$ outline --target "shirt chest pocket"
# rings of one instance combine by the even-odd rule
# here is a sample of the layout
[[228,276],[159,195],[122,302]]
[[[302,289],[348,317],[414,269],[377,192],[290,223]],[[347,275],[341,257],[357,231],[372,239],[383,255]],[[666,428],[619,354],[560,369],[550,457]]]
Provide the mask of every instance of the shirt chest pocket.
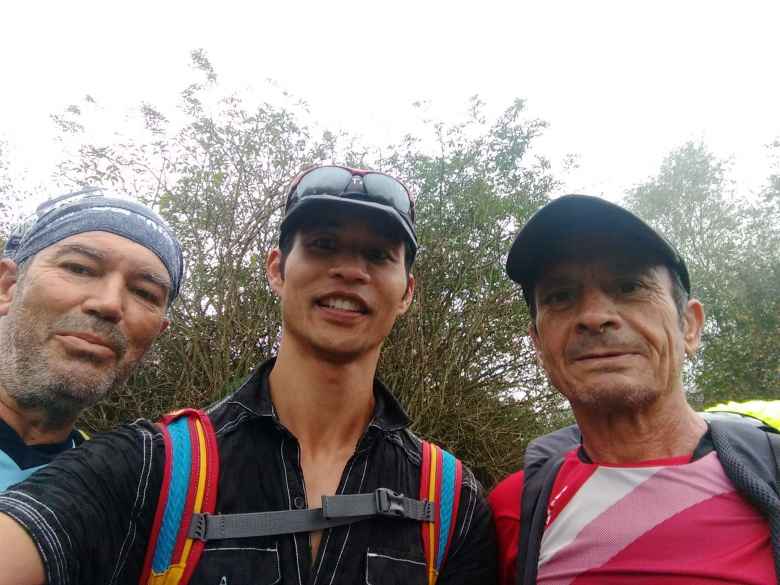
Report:
[[222,547],[205,548],[191,581],[191,585],[273,585],[281,582],[281,578],[278,552],[278,548]]
[[425,561],[420,558],[409,558],[408,554],[385,550],[375,550],[369,549],[366,555],[366,585],[427,585],[427,567]]

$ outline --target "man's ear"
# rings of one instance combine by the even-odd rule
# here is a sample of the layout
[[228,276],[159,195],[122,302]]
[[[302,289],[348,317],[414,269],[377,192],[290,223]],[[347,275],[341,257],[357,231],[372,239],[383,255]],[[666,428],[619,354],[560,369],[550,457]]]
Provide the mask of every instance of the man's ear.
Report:
[[698,299],[690,299],[687,304],[683,318],[685,352],[687,356],[691,357],[695,354],[699,347],[705,318],[703,307],[701,303]]
[[12,303],[16,289],[18,270],[15,262],[8,258],[2,258],[0,261],[0,316],[5,316],[8,312]]
[[407,312],[407,311],[411,305],[413,299],[415,287],[415,280],[414,275],[410,272],[408,275],[406,288],[399,307],[399,316]]
[[282,251],[277,247],[275,247],[269,251],[266,260],[266,278],[275,294],[279,297],[284,280],[282,266]]

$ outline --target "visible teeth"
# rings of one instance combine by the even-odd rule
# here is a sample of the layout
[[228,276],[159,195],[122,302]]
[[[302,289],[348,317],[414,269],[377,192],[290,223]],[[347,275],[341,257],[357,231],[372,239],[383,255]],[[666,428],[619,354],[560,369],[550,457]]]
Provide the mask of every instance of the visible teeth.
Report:
[[356,311],[360,311],[361,309],[360,305],[356,302],[352,300],[341,298],[331,298],[324,301],[323,305],[327,307],[341,310]]

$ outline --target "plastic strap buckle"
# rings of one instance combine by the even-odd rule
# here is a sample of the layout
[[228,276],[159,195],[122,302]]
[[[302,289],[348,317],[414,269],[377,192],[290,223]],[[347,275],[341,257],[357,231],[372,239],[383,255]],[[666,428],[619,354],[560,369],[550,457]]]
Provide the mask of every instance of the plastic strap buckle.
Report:
[[431,505],[429,501],[422,501],[412,500],[387,488],[379,488],[375,490],[377,513],[382,516],[398,518],[406,518],[419,520],[432,521],[433,517]]
[[207,520],[208,514],[202,513],[193,513],[191,523],[189,528],[188,537],[194,539],[205,541],[207,540]]

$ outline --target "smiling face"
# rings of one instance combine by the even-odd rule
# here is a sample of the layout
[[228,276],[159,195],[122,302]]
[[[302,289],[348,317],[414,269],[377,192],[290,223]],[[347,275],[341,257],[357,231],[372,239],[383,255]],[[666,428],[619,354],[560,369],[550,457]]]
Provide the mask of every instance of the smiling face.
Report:
[[379,350],[397,318],[407,310],[411,302],[414,288],[414,276],[407,274],[404,265],[404,245],[400,239],[377,231],[376,226],[364,215],[332,214],[325,212],[315,224],[301,227],[295,235],[292,248],[285,258],[277,248],[268,255],[267,270],[269,281],[282,303],[283,336],[282,344],[291,343],[305,351],[311,351],[324,360],[342,363],[368,355],[378,358]]
[[157,255],[146,248],[122,237],[104,232],[88,232],[69,237],[43,250],[30,259],[19,280],[15,264],[6,258],[0,265],[0,388],[21,407],[42,410],[50,415],[53,427],[73,416],[115,386],[124,382],[154,340],[168,325],[165,314],[171,279]]
[[581,249],[564,259],[547,267],[536,282],[534,292],[537,313],[536,322],[530,331],[539,359],[553,384],[575,407],[640,408],[663,396],[682,391],[681,370],[686,353],[693,354],[698,346],[704,317],[700,302],[689,300],[680,315],[674,302],[671,275],[665,266],[646,263],[647,259],[614,246],[592,248],[581,242]]

